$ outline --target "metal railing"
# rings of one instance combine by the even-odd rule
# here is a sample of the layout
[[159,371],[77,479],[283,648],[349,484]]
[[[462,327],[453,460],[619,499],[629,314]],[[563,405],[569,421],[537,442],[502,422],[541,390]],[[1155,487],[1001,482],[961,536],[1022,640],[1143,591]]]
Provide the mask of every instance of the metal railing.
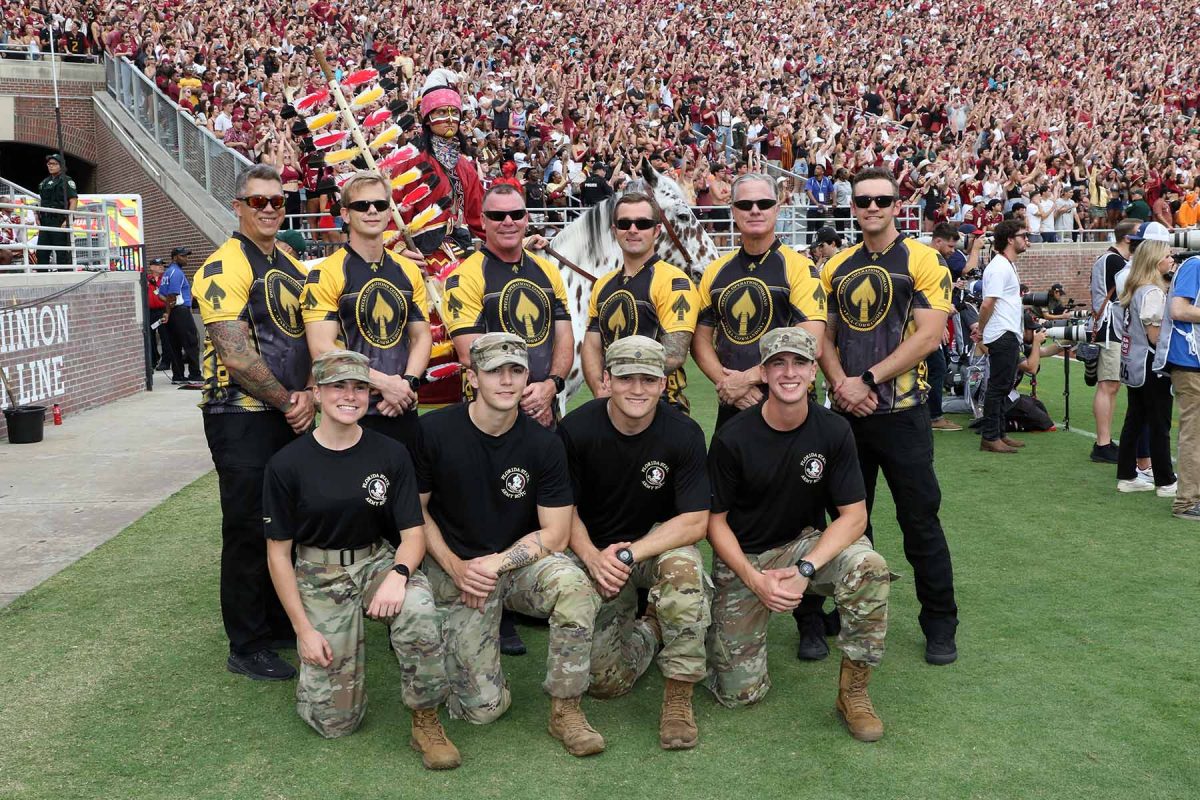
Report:
[[[854,241],[858,234],[858,227],[852,216],[814,220],[810,231],[806,206],[787,205],[781,206],[775,232],[783,243],[798,249],[808,248],[820,227],[829,226],[839,228],[848,241]],[[319,223],[332,219],[328,213],[304,213],[286,216],[283,228],[299,230],[308,243],[308,258],[315,258],[333,251],[346,239],[341,233],[340,220],[334,220],[335,224],[322,227]],[[728,206],[696,206],[691,209],[720,250],[726,251],[740,247],[741,237],[734,224]],[[587,208],[571,206],[558,208],[529,208],[529,230],[552,238],[586,212]],[[920,235],[922,218],[920,207],[914,205],[902,206],[897,222],[900,230],[913,235]]]
[[80,54],[44,51],[32,48],[27,44],[15,44],[11,42],[0,43],[0,59],[35,61],[57,61],[61,63],[98,63],[100,59],[99,55],[89,54]]
[[[100,210],[67,210],[44,207],[28,202],[10,202],[8,198],[0,197],[0,254],[7,254],[0,261],[0,273],[78,269],[134,269],[140,267],[140,255],[126,254],[119,245],[114,245],[109,228],[109,214],[104,201],[90,204]],[[49,226],[38,224],[38,213],[67,215],[69,226]],[[70,231],[66,245],[49,245],[38,241],[44,232],[62,233]],[[69,255],[70,264],[50,263],[63,251]]]
[[167,96],[131,62],[124,58],[105,57],[107,92],[128,112],[142,129],[222,206],[228,207],[235,196],[236,175],[254,165],[247,159],[228,147]]

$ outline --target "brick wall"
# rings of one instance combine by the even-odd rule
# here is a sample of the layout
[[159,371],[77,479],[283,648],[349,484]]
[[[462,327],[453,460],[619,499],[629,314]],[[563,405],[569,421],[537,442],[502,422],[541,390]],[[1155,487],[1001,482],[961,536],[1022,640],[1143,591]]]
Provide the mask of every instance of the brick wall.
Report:
[[[76,67],[60,76],[59,91],[64,143],[67,153],[94,164],[97,159],[94,137],[95,124],[92,93],[105,90],[103,68],[87,69]],[[14,140],[21,142],[35,144],[51,149],[58,149],[53,98],[53,85],[49,80],[37,79],[33,73],[13,72],[0,77],[0,95],[11,95],[15,99]],[[77,75],[86,75],[93,80],[71,79]]]
[[1107,244],[1035,244],[1017,260],[1017,271],[1021,281],[1029,286],[1031,291],[1045,291],[1056,282],[1064,285],[1067,297],[1082,303],[1088,303],[1091,267],[1100,254],[1108,248]]
[[[18,396],[18,403],[51,406],[57,402],[66,414],[101,405],[144,389],[145,381],[140,305],[140,275],[136,273],[104,273],[82,288],[24,310],[12,310],[12,306],[39,298],[86,279],[86,273],[62,273],[0,276],[0,366],[10,387]],[[7,437],[6,423],[0,416],[0,436]],[[0,407],[9,408],[10,400],[6,394]]]

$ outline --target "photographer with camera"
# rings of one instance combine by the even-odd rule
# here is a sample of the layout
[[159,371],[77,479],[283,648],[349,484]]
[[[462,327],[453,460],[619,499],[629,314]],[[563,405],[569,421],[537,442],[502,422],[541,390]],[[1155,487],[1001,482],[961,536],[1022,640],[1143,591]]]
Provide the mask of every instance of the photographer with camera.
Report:
[[[1166,275],[1175,269],[1168,242],[1146,239],[1136,249],[1129,274],[1119,295],[1124,331],[1121,353],[1121,381],[1128,387],[1128,406],[1120,441],[1117,474],[1117,489],[1121,492],[1134,492],[1155,489],[1159,497],[1175,497],[1177,487],[1171,459],[1170,432],[1173,403],[1169,378],[1154,372],[1151,367],[1156,352],[1165,305],[1167,282]],[[1154,477],[1154,486],[1138,480],[1135,461],[1138,437],[1147,424],[1149,428],[1149,446]]]
[[1130,237],[1136,235],[1141,222],[1136,219],[1123,219],[1117,225],[1114,232],[1115,243],[1097,259],[1092,268],[1090,287],[1093,325],[1092,342],[1099,347],[1099,357],[1095,369],[1093,411],[1096,427],[1096,440],[1089,458],[1096,463],[1117,463],[1118,447],[1112,442],[1111,429],[1115,403],[1120,384],[1120,321],[1114,301],[1117,296],[1116,276],[1127,264],[1132,255]]
[[1178,449],[1178,484],[1172,510],[1174,517],[1200,522],[1200,343],[1197,325],[1200,320],[1200,256],[1193,255],[1180,265],[1166,298],[1164,313],[1153,365],[1154,371],[1169,373],[1180,414]]
[[1008,220],[998,225],[993,233],[996,253],[985,269],[983,275],[983,298],[978,321],[972,327],[972,338],[986,347],[989,355],[989,375],[984,405],[981,451],[997,453],[1015,453],[1024,443],[1007,437],[1005,420],[1022,348],[1022,297],[1014,260],[1029,248],[1029,228],[1016,220]]

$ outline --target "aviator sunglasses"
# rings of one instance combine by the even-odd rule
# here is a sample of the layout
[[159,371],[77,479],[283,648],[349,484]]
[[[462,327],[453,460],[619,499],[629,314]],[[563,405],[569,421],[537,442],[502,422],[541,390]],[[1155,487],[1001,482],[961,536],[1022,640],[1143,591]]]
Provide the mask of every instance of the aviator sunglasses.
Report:
[[268,204],[274,209],[280,209],[285,204],[285,199],[283,195],[275,195],[269,196],[257,195],[235,197],[235,199],[245,203],[255,210],[263,210]]

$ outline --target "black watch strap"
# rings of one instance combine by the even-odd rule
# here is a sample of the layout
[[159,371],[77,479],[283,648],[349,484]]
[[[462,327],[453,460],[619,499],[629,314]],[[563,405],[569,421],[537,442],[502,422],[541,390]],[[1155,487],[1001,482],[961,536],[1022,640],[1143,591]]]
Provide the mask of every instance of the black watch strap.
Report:
[[421,378],[417,376],[407,374],[402,376],[403,379],[408,382],[411,388],[414,392],[418,391],[421,384]]
[[874,390],[877,386],[874,376],[870,369],[862,373],[861,379],[865,385]]
[[562,393],[565,388],[565,379],[556,375],[550,375],[549,378],[554,384],[556,394]]
[[410,568],[405,564],[401,563],[393,564],[392,571],[403,576],[407,579],[411,577]]

